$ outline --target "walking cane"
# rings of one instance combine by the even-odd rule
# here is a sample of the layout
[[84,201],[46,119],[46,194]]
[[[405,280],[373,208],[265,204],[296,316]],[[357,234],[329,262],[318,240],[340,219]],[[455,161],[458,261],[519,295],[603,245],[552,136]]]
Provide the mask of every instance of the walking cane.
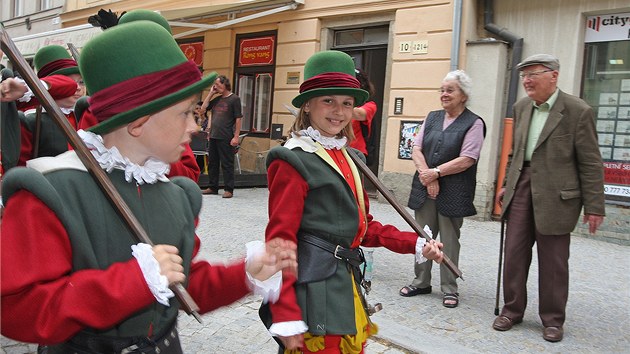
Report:
[[505,230],[505,220],[503,219],[501,220],[500,237],[500,248],[499,253],[498,274],[497,278],[496,299],[494,312],[495,316],[499,316],[499,304],[500,290],[502,270],[503,253],[503,249]]
[[[18,69],[26,82],[47,112],[64,133],[80,160],[91,174],[114,208],[125,221],[136,241],[154,245],[138,220],[133,214],[105,172],[98,163],[54,101],[51,95],[44,87],[24,58],[20,53],[15,44],[6,32],[4,26],[0,25],[0,41],[5,53]],[[201,323],[201,318],[198,313],[199,308],[182,284],[178,283],[170,287],[186,313],[193,316]]]

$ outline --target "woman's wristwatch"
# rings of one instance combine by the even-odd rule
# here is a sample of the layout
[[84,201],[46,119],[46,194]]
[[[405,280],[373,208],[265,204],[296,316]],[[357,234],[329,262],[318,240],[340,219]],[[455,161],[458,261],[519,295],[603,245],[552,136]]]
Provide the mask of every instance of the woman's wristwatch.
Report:
[[437,173],[438,178],[439,178],[441,177],[440,170],[438,167],[436,167],[432,169]]

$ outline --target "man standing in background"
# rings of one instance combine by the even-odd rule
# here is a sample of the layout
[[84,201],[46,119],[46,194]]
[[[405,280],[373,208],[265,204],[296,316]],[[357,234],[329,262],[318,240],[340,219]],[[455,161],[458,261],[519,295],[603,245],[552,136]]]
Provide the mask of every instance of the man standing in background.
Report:
[[[234,189],[234,149],[239,143],[239,136],[241,128],[242,112],[242,108],[240,98],[231,91],[231,85],[229,79],[223,75],[219,75],[202,105],[201,110],[204,111],[207,109],[211,110],[210,136],[209,147],[209,166],[208,170],[209,178],[209,187],[202,191],[203,194],[218,194],[219,180],[219,170],[223,169],[224,191],[223,198],[232,198]],[[220,95],[212,99],[216,94]]]
[[532,247],[536,242],[539,267],[539,314],[544,327],[543,338],[551,342],[562,341],[569,284],[569,271],[568,267],[570,235],[584,206],[583,222],[588,223],[590,233],[594,234],[603,221],[605,212],[603,181],[603,165],[599,149],[592,108],[580,98],[565,93],[558,89],[559,61],[553,55],[538,54],[529,57],[517,65],[528,98],[523,98],[514,105],[514,137],[511,162],[507,172],[507,181],[497,198],[503,207],[502,218],[507,219],[507,231],[505,244],[504,291],[504,307],[492,325],[495,330],[506,331],[522,321],[527,302],[526,284],[532,256]]

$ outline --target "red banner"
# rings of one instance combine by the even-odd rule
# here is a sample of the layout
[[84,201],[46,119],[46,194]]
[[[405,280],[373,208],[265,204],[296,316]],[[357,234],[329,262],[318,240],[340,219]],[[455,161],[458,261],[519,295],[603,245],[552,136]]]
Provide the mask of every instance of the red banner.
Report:
[[245,39],[240,40],[239,62],[238,60],[239,66],[271,65],[274,63],[274,48],[275,36],[270,36],[264,37]]
[[203,66],[203,42],[195,42],[193,43],[187,43],[179,44],[180,48],[185,55],[187,59],[191,60],[198,66]]

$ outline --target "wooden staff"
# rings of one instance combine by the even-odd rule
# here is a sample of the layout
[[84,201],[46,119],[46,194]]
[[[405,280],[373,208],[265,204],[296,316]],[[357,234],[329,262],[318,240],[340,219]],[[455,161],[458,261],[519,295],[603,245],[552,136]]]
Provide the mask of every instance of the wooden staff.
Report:
[[[348,154],[363,174],[379,191],[416,233],[429,241],[433,240],[418,224],[415,220],[403,207],[395,198],[393,195],[374,174],[362,160],[357,156],[355,152],[348,148]],[[453,262],[445,255],[443,255],[443,262],[452,273],[461,279],[464,280],[461,272]]]
[[67,43],[67,46],[72,56],[77,63],[79,62],[79,53],[77,49],[71,42]]
[[[94,178],[118,213],[125,221],[137,242],[147,243],[152,246],[154,245],[148,235],[123,199],[98,163],[54,101],[52,97],[42,84],[6,32],[3,26],[0,26],[0,40],[5,53],[22,74],[24,79],[47,112],[64,133],[80,159]],[[193,316],[201,323],[201,318],[198,313],[199,308],[182,284],[178,283],[170,287],[186,313]]]
[[39,148],[41,136],[41,130],[42,112],[42,108],[41,104],[38,104],[36,110],[36,117],[34,131],[35,129],[33,141],[34,139],[33,146],[32,157],[33,159],[38,157],[39,153]]

